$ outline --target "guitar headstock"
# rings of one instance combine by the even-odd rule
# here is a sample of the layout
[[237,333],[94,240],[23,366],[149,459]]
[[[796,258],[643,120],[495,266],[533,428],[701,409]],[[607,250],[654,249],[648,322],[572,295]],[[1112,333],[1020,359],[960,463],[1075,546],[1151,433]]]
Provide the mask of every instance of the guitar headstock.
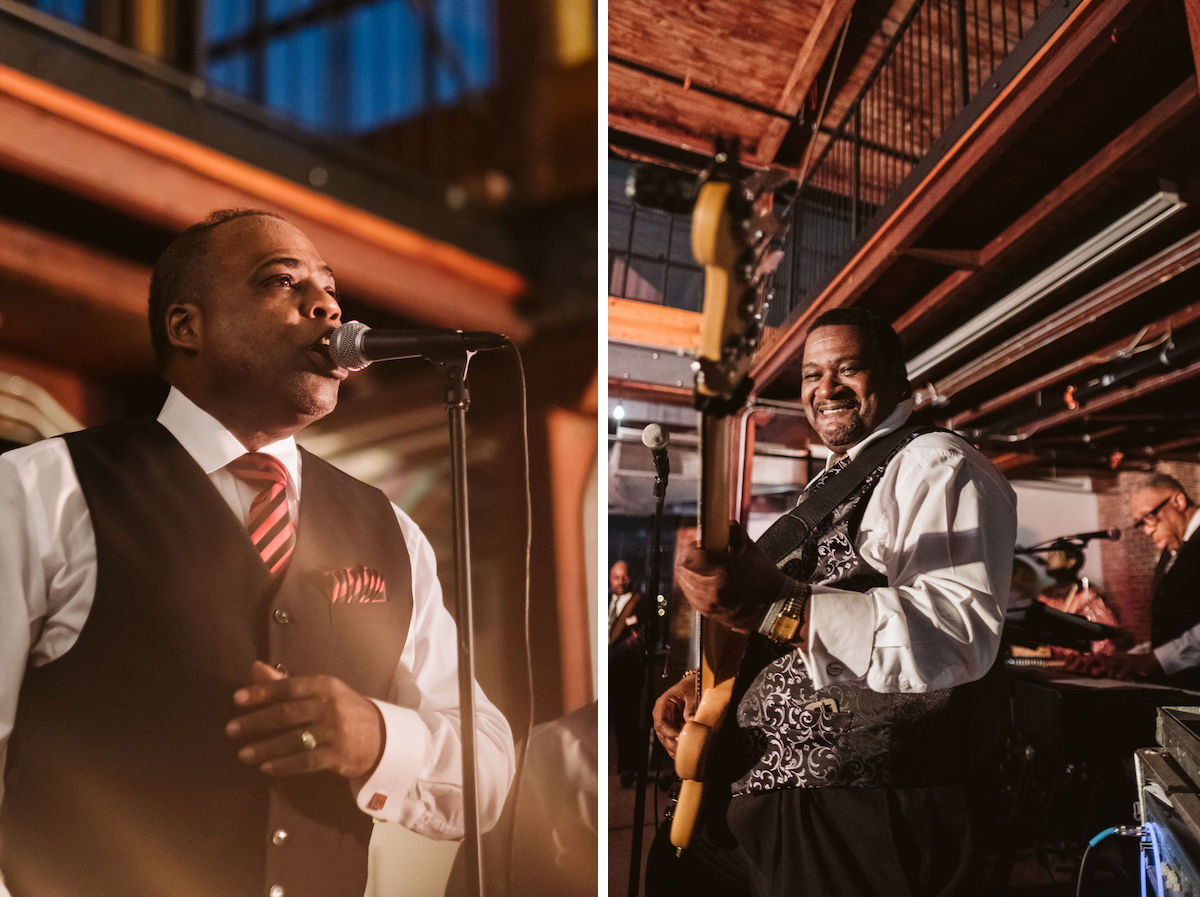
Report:
[[774,210],[773,193],[789,180],[782,172],[766,171],[742,177],[736,141],[718,141],[714,164],[702,177],[692,217],[692,252],[705,271],[705,292],[695,391],[697,404],[706,414],[727,415],[742,405],[752,385],[747,373],[758,345],[769,299],[772,276],[783,255],[779,243],[785,228],[783,218]]

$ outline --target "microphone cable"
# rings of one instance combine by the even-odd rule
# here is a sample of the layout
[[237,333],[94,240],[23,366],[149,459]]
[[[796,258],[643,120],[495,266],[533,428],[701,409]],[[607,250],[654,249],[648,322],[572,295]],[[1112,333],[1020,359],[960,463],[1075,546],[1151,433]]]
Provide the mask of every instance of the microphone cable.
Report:
[[511,805],[511,829],[508,835],[508,858],[505,889],[507,896],[512,894],[520,792],[524,768],[535,719],[535,702],[536,698],[533,665],[531,622],[532,509],[531,470],[529,439],[527,380],[520,349],[506,336],[504,341],[512,351],[517,365],[520,396],[521,442],[522,448],[525,513],[524,592],[523,628],[528,714],[524,735],[517,753],[513,783],[508,799]]

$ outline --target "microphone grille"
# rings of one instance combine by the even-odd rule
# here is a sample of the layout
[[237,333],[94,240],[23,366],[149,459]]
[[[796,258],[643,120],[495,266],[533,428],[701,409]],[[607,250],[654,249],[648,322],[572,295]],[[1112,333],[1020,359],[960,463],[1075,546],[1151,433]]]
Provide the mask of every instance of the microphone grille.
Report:
[[669,441],[669,434],[659,423],[650,423],[643,429],[641,438],[644,445],[653,450],[659,450],[665,448]]
[[345,323],[331,334],[329,349],[330,356],[334,363],[351,371],[360,371],[367,367],[371,362],[363,356],[361,348],[361,336],[372,328],[358,321],[350,321]]

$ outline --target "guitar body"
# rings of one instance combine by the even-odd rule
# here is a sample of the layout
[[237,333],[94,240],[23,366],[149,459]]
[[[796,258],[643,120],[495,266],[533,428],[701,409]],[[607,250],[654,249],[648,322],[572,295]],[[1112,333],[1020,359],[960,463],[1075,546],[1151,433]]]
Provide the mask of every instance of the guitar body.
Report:
[[[761,324],[762,290],[773,266],[764,251],[779,228],[775,222],[754,221],[754,198],[740,184],[727,180],[709,180],[700,188],[692,220],[692,252],[705,271],[705,295],[695,392],[702,414],[700,431],[701,491],[698,544],[708,552],[727,552],[734,504],[730,473],[736,462],[732,429],[749,383],[747,375]],[[676,751],[676,771],[682,782],[674,810],[670,838],[678,851],[688,848],[701,810],[709,753],[729,707],[733,686],[748,636],[711,623],[701,622],[701,664],[697,710],[681,731]],[[736,151],[732,166],[736,171]]]

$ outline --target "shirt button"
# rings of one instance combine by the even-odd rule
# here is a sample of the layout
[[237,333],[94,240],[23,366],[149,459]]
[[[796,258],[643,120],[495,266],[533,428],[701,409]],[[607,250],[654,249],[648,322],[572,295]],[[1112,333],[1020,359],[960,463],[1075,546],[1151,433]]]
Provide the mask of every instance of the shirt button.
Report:
[[275,884],[270,887],[268,893],[268,897],[284,897],[285,893],[285,889],[281,885]]
[[271,840],[273,845],[282,847],[288,838],[288,833],[282,829],[277,829],[272,833]]
[[290,616],[284,609],[276,609],[273,614],[274,621],[280,624],[288,624],[291,620]]
[[286,676],[290,675],[290,668],[285,664],[281,662],[273,664],[274,669],[282,674]]

